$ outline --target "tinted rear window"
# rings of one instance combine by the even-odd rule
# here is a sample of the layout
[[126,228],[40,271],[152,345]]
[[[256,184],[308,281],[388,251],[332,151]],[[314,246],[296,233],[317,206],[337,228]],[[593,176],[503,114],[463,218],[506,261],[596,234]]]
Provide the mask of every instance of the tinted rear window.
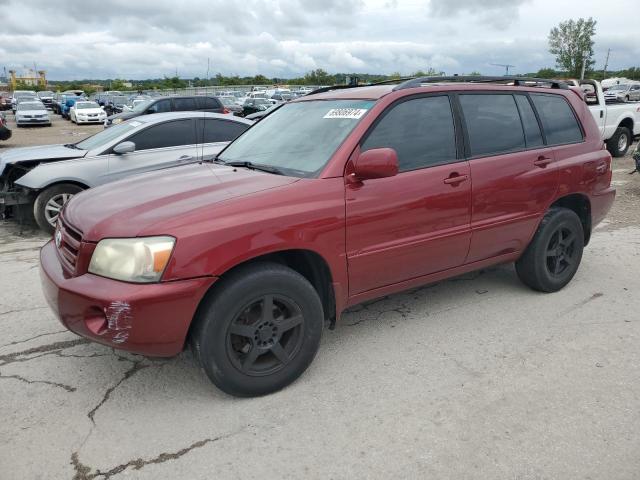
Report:
[[209,110],[214,109],[220,109],[222,108],[219,101],[217,99],[209,97],[200,97],[202,98],[198,98],[199,108],[201,109],[205,109]]
[[523,95],[516,95],[515,97],[522,121],[522,124],[524,128],[526,144],[527,148],[533,148],[544,144],[539,124],[532,107],[527,97]]
[[434,96],[436,97],[419,98],[406,101],[393,106],[376,125],[362,145],[362,151],[378,148],[392,148],[397,152],[400,172],[456,161],[456,151],[455,132],[452,113],[448,96]]
[[184,145],[189,145],[196,144],[195,132],[193,123],[191,119],[172,121],[152,126],[142,131],[128,139],[136,144],[136,151],[159,148],[163,148]]
[[531,98],[541,120],[548,145],[554,145],[581,142],[583,138],[582,132],[573,111],[564,97],[558,95],[540,94],[532,94]]
[[463,94],[459,96],[468,133],[471,156],[489,155],[525,149],[525,138],[515,101],[512,95],[496,94]]
[[190,111],[197,110],[197,106],[196,103],[195,98],[175,98],[174,101],[175,111]]
[[202,143],[225,142],[234,140],[250,126],[239,122],[227,120],[205,119],[203,124],[203,119],[198,119],[197,127],[198,143]]

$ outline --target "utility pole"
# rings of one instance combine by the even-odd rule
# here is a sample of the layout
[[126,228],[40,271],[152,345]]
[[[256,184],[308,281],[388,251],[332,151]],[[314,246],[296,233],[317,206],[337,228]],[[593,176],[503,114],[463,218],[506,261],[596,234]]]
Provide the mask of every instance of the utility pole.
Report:
[[493,63],[490,65],[504,67],[505,69],[505,76],[509,76],[509,68],[514,67],[515,67],[515,65],[507,64],[497,64]]
[[583,81],[584,79],[585,70],[587,58],[587,55],[585,55],[582,59],[582,65],[580,77],[580,81]]
[[608,66],[608,62],[610,54],[611,49],[609,48],[607,52],[607,54],[603,71],[603,79],[605,79],[606,75],[606,71]]

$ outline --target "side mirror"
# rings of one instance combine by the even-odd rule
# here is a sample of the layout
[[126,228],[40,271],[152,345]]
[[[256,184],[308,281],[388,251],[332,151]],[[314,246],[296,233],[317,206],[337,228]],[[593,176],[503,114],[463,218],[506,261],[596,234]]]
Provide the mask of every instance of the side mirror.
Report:
[[129,141],[125,141],[117,145],[113,148],[113,152],[119,155],[135,152],[136,146],[134,142]]
[[391,148],[377,148],[362,152],[354,162],[354,170],[353,174],[355,179],[360,181],[364,180],[391,177],[397,175],[399,168],[398,158],[395,150]]

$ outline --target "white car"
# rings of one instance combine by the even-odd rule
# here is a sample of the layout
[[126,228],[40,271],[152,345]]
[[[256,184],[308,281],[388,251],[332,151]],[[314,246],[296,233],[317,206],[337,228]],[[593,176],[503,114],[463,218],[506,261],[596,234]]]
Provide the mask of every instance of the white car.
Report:
[[77,124],[90,123],[104,123],[107,116],[103,108],[99,106],[96,102],[90,101],[78,101],[69,109],[69,117],[71,121]]
[[42,125],[51,126],[51,120],[44,104],[39,101],[24,101],[18,103],[15,114],[15,119],[17,127],[22,127],[28,125]]

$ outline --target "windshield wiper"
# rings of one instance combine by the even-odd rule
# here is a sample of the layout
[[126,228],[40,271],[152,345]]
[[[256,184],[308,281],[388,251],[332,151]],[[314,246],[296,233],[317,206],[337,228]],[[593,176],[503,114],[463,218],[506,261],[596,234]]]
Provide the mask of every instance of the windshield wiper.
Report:
[[226,162],[219,160],[217,161],[226,166],[239,167],[243,167],[251,169],[256,170],[262,171],[279,175],[285,175],[283,171],[277,168],[272,166],[259,164],[255,164],[249,161],[232,161]]
[[69,143],[70,144],[64,144],[63,146],[68,148],[75,149],[81,149],[75,145],[77,144],[73,144]]

